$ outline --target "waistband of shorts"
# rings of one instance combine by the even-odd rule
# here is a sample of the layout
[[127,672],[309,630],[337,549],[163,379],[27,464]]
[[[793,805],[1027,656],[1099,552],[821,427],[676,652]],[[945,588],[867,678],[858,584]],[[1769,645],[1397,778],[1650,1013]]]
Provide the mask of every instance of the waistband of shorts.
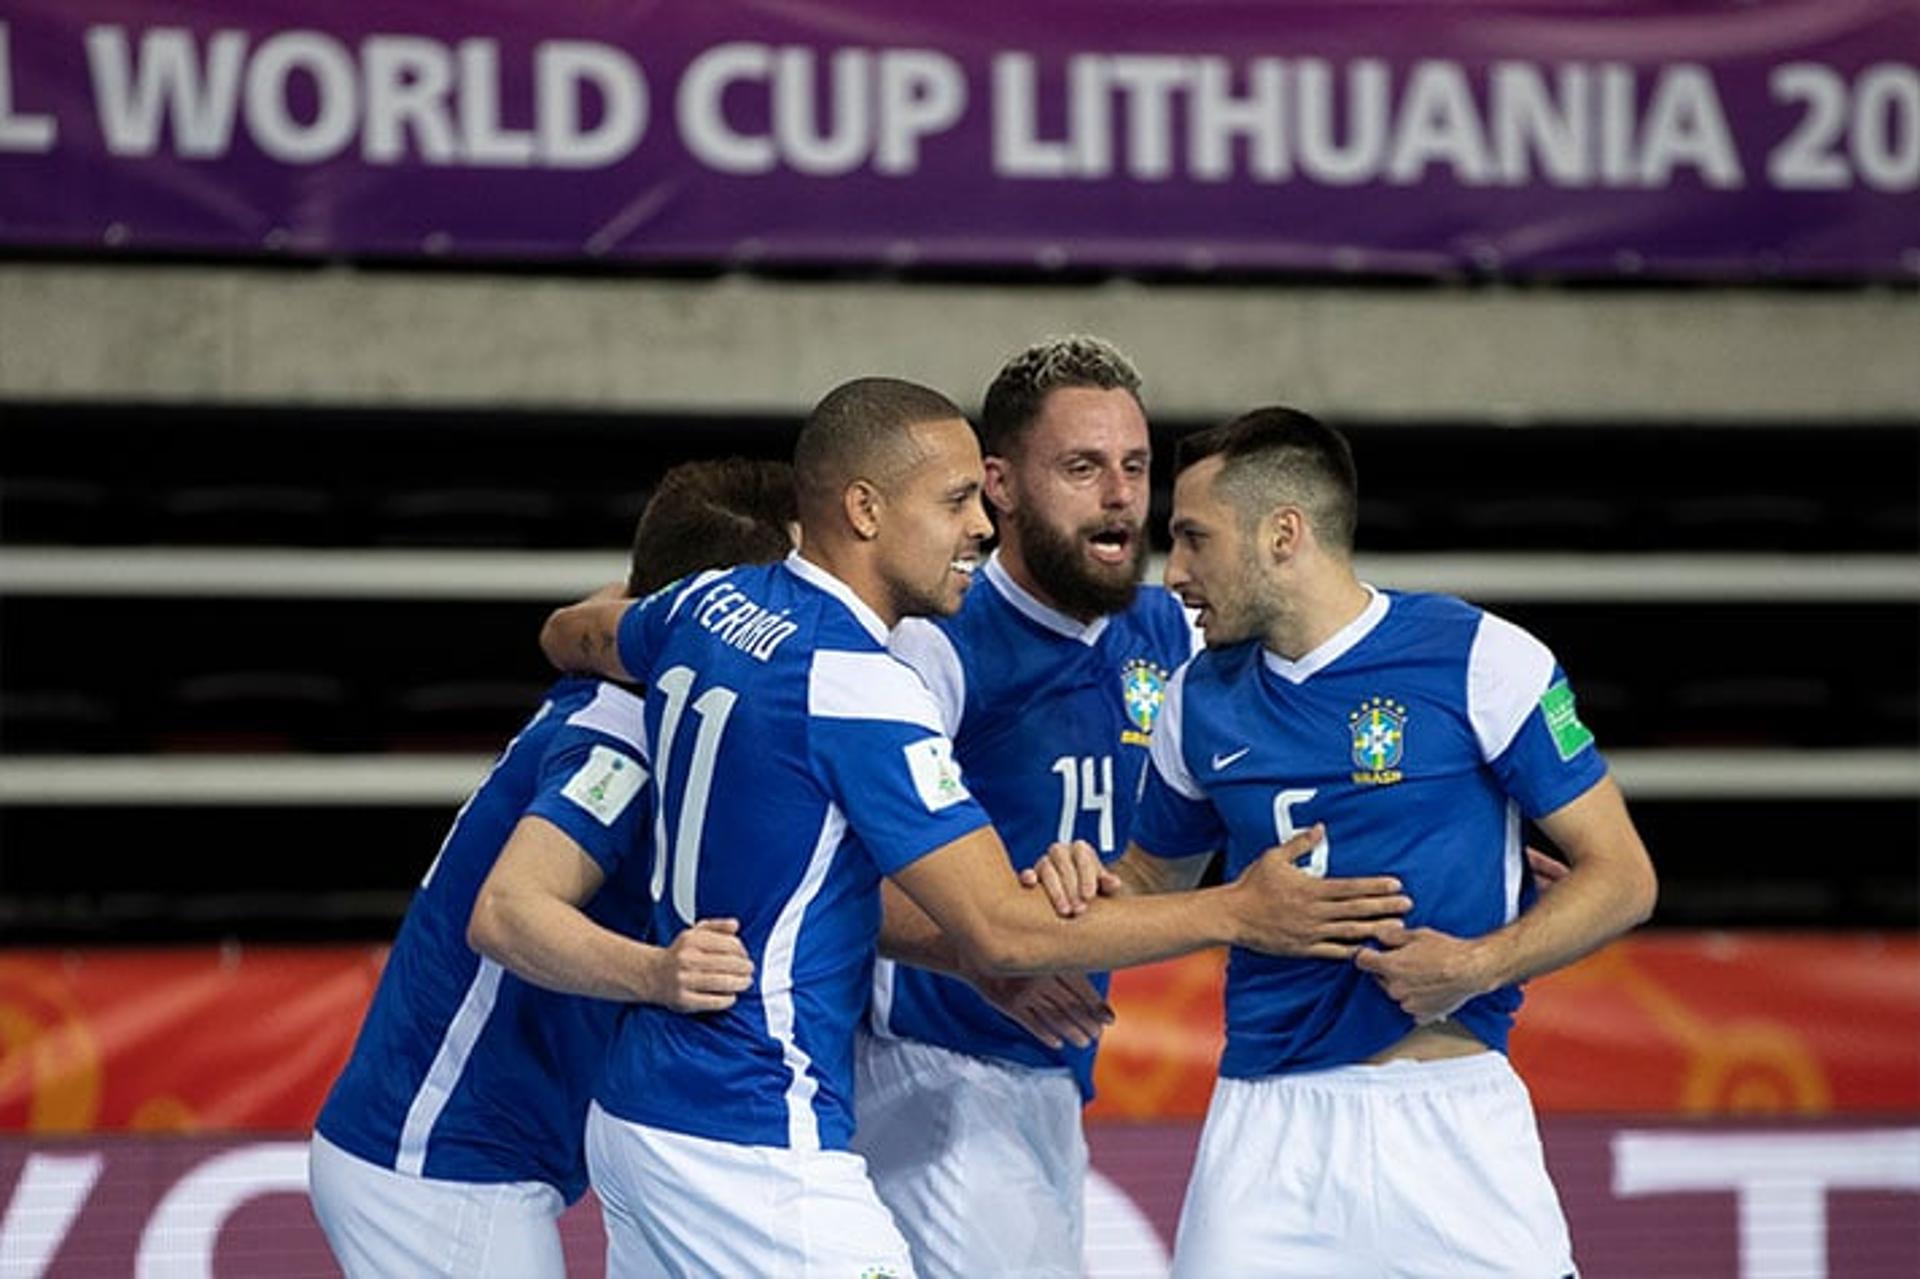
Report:
[[896,1055],[911,1060],[937,1060],[957,1068],[975,1067],[1021,1077],[1072,1080],[1072,1070],[1065,1066],[1037,1066],[983,1054],[971,1053],[907,1036],[881,1035],[864,1028],[857,1033],[858,1051]]
[[1219,1091],[1244,1091],[1250,1095],[1268,1091],[1292,1091],[1307,1090],[1331,1093],[1446,1091],[1519,1080],[1505,1054],[1492,1049],[1469,1056],[1431,1060],[1398,1059],[1376,1064],[1356,1064],[1313,1071],[1248,1078],[1221,1078],[1216,1086]]
[[979,1086],[1070,1090],[1075,1108],[1081,1104],[1079,1086],[1066,1067],[1039,1067],[960,1051],[913,1038],[874,1034],[864,1029],[857,1036],[855,1058],[859,1087],[872,1089],[871,1100],[886,1099],[925,1087],[930,1077],[967,1081]]

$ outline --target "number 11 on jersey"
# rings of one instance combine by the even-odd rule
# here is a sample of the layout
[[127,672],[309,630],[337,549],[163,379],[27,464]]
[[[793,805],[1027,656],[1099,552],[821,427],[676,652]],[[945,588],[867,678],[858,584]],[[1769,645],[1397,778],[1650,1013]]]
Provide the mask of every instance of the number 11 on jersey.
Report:
[[665,839],[668,775],[675,740],[696,676],[688,666],[670,668],[656,679],[655,686],[666,698],[656,750],[655,861],[651,882],[652,897],[658,902],[666,886],[667,861],[672,860],[672,905],[678,917],[689,925],[697,920],[696,888],[702,839],[713,774],[722,735],[739,695],[720,685],[708,688],[690,704],[700,722],[681,795],[678,821],[672,845]]

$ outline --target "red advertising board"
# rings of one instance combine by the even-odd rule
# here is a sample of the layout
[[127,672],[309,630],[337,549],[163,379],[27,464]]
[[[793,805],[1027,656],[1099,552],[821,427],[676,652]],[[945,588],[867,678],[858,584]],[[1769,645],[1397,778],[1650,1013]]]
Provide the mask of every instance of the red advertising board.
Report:
[[[1530,983],[1510,1048],[1541,1112],[1712,1115],[1853,1113],[1920,1110],[1920,936],[1652,932],[1625,939],[1567,969]],[[1097,1081],[1096,1117],[1137,1119],[1203,1116],[1221,1040],[1220,993],[1224,964],[1220,956],[1194,956],[1117,975],[1114,996],[1121,1017],[1105,1038]]]
[[[1651,933],[1627,939],[1561,973],[1532,983],[1511,1052],[1543,1113],[1706,1115],[1920,1113],[1920,937]],[[307,1127],[347,1054],[385,954],[378,947],[0,953],[0,1131],[39,1133],[295,1131]],[[1220,957],[1203,955],[1120,974],[1114,990],[1120,1018],[1105,1038],[1093,1115],[1101,1119],[1193,1119],[1204,1113],[1220,1039]]]

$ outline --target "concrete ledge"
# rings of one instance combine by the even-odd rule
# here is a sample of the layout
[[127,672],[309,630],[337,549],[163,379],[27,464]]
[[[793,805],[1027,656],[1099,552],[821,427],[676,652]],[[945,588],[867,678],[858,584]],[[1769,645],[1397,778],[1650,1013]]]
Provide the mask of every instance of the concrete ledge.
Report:
[[1687,289],[1622,292],[1512,289],[1149,286],[1123,281],[1081,286],[451,275],[253,267],[0,263],[0,399],[797,412],[842,378],[881,371],[930,382],[971,405],[1003,356],[1033,337],[1053,332],[1094,331],[1118,341],[1143,367],[1156,413],[1211,418],[1262,402],[1289,401],[1337,418],[1538,422],[1561,420],[1881,421],[1920,418],[1920,299],[1910,291],[1813,292]]

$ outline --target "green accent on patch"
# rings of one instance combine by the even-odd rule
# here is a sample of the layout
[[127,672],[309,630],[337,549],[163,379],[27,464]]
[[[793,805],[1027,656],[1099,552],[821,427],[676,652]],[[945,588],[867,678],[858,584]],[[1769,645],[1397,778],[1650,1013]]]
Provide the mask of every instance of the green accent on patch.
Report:
[[1568,761],[1595,742],[1593,734],[1578,718],[1574,695],[1569,685],[1563,681],[1552,686],[1541,695],[1540,704],[1547,726],[1562,761]]

